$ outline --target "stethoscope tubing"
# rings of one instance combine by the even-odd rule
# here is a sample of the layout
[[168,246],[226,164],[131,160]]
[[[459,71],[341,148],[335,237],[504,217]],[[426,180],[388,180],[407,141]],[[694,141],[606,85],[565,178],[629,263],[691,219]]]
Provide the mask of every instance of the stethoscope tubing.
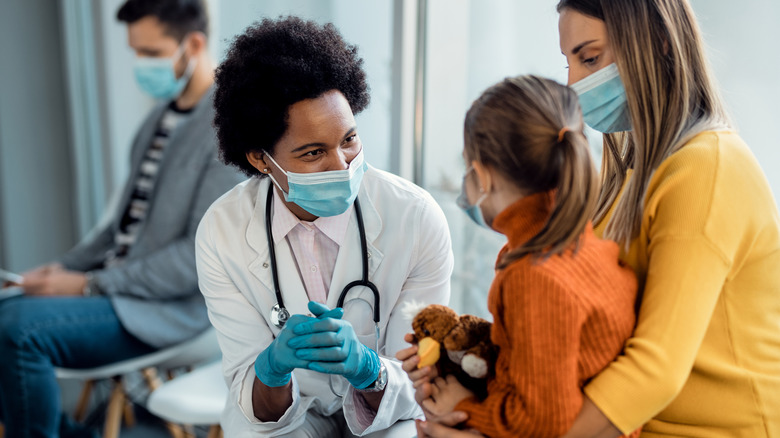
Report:
[[[374,296],[373,319],[378,331],[380,320],[380,294],[375,284],[369,280],[368,263],[368,254],[367,241],[361,207],[357,197],[354,203],[358,226],[362,254],[362,279],[353,281],[348,284],[342,289],[337,302],[337,307],[343,307],[347,294],[352,288],[361,286],[369,288]],[[274,185],[270,183],[266,200],[265,221],[273,283],[277,302],[271,313],[278,312],[278,323],[271,321],[279,328],[283,327],[289,317],[289,313],[286,309],[279,284],[277,263],[272,228],[272,204]]]

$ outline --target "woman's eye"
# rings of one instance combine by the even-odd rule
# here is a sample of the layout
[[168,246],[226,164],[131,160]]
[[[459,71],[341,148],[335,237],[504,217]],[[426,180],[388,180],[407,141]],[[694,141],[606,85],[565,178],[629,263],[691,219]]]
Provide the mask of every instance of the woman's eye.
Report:
[[584,63],[582,64],[590,65],[594,65],[597,61],[598,60],[598,56],[594,56],[594,57],[587,58],[582,61]]
[[357,138],[357,134],[353,134],[345,139],[345,142],[348,143],[352,142]]

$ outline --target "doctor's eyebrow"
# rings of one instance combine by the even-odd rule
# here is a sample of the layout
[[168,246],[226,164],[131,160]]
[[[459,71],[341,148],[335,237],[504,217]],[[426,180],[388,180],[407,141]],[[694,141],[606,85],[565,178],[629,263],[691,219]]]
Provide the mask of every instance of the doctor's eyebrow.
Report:
[[[318,142],[314,142],[316,143],[311,143],[305,144],[294,149],[289,153],[295,153],[300,152],[308,148],[315,147],[324,147],[328,146],[324,143]],[[356,132],[356,126],[352,126],[342,138],[342,141],[352,135]]]

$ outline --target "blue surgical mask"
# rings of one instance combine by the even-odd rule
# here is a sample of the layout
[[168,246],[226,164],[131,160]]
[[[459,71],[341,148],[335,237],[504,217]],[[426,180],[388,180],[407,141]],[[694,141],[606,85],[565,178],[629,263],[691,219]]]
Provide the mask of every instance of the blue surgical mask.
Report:
[[176,62],[183,52],[183,42],[172,57],[167,58],[137,57],[134,69],[135,77],[138,84],[143,91],[155,98],[168,100],[178,98],[181,93],[191,78],[195,65],[195,59],[191,58],[183,75],[177,80],[174,67]]
[[466,192],[466,178],[473,169],[473,167],[469,167],[466,171],[463,177],[461,192],[456,200],[456,204],[478,225],[489,229],[489,225],[485,221],[483,214],[480,208],[480,204],[486,199],[487,193],[482,194],[475,204],[471,205],[468,200]]
[[272,175],[268,174],[271,179],[283,194],[286,201],[294,203],[313,215],[320,217],[327,217],[336,216],[345,212],[356,198],[367,166],[364,160],[363,149],[350,162],[348,169],[344,170],[309,173],[300,173],[288,172],[281,168],[275,160],[267,152],[266,155],[287,178],[288,186],[288,192],[284,191]]
[[603,133],[611,133],[631,130],[631,121],[626,99],[626,94],[624,86],[620,78],[617,67],[614,63],[598,71],[571,85],[572,89],[578,94],[585,122],[594,129]]

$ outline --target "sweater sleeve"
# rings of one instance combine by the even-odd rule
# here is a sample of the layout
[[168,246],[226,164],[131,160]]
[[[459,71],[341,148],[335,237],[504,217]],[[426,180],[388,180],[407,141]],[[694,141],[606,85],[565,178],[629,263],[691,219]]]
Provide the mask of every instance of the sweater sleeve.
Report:
[[666,408],[681,392],[693,368],[732,266],[734,255],[746,241],[744,235],[748,227],[746,220],[754,209],[749,194],[739,191],[740,183],[723,174],[720,161],[729,161],[728,166],[735,167],[739,160],[721,160],[715,148],[687,146],[659,168],[649,187],[640,238],[633,242],[631,251],[639,262],[629,262],[641,271],[646,270],[646,280],[635,333],[627,342],[624,353],[585,387],[586,394],[619,429],[626,433],[638,428]]
[[500,281],[499,298],[491,308],[495,318],[492,335],[493,340],[500,348],[495,379],[489,383],[487,398],[481,402],[471,399],[462,401],[455,409],[469,413],[468,425],[491,437],[515,437],[519,436],[554,437],[562,435],[572,424],[582,405],[582,396],[578,380],[578,356],[580,335],[584,314],[573,296],[553,278],[540,270],[517,265],[504,272]]

